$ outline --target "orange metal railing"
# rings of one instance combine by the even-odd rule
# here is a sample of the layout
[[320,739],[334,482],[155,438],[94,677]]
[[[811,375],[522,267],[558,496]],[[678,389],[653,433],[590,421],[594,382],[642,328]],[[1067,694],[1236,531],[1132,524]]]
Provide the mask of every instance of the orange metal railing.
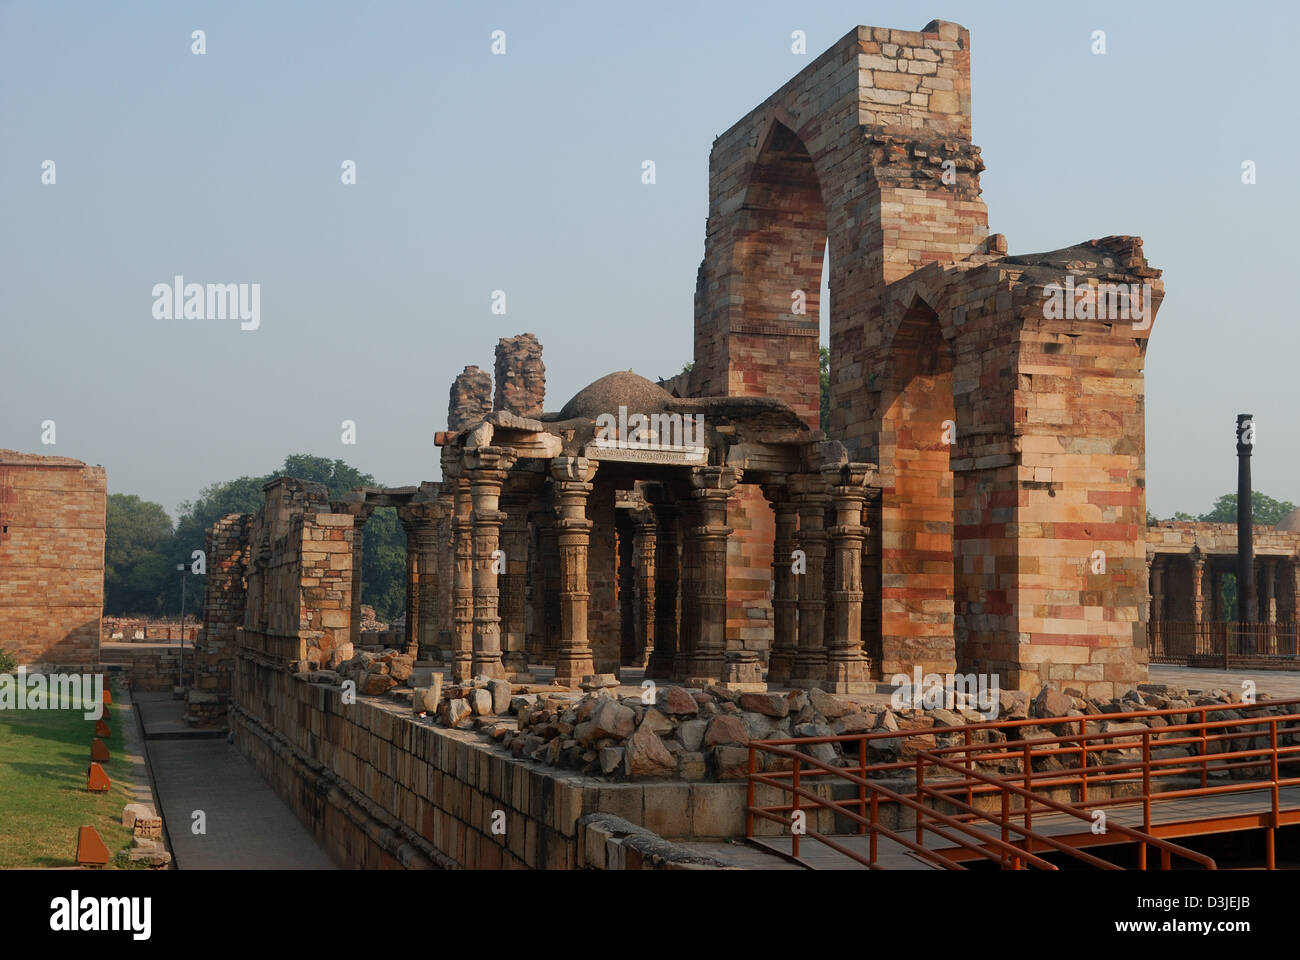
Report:
[[[1267,831],[1267,867],[1274,867],[1274,831],[1285,822],[1300,822],[1300,809],[1283,811],[1280,790],[1300,783],[1300,776],[1281,776],[1300,769],[1300,699],[1092,715],[989,722],[957,727],[907,729],[815,738],[757,741],[750,744],[747,835],[753,837],[755,817],[793,827],[802,809],[805,828],[792,834],[792,854],[798,858],[801,838],[807,836],[869,867],[877,867],[878,837],[887,837],[930,863],[950,869],[965,859],[994,859],[1005,868],[1054,868],[1032,852],[1054,849],[1094,866],[1113,866],[1076,848],[1093,841],[1091,829],[1062,842],[1033,828],[1034,810],[1045,810],[1093,824],[1097,808],[1142,803],[1142,829],[1107,820],[1105,843],[1117,835],[1137,844],[1139,869],[1146,869],[1147,848],[1159,849],[1164,869],[1177,857],[1213,869],[1213,860],[1156,836],[1150,806],[1163,801],[1268,790],[1268,802],[1250,815]],[[868,853],[863,855],[841,841],[806,827],[807,814],[829,809],[868,836]],[[908,740],[935,737],[934,746],[917,747],[914,758],[868,763],[868,756],[879,740]],[[822,762],[806,752],[811,745],[833,742],[857,749],[857,763],[846,768]],[[910,838],[880,822],[881,802],[912,812],[914,827]],[[854,799],[831,800],[808,789],[809,783],[852,783]],[[771,787],[789,801],[757,807],[754,795],[758,786]],[[782,758],[790,769],[759,771],[759,755]],[[1156,726],[1101,731],[1101,723],[1128,723],[1137,719]],[[1047,790],[1062,790],[1077,800],[1073,804],[1041,796]],[[927,833],[952,845],[937,851],[925,845]],[[1098,795],[1121,785],[1139,795]],[[911,784],[887,786],[882,778],[909,779]],[[1210,785],[1210,779],[1235,778],[1235,783]],[[1190,778],[1194,786],[1174,781],[1176,777]]]

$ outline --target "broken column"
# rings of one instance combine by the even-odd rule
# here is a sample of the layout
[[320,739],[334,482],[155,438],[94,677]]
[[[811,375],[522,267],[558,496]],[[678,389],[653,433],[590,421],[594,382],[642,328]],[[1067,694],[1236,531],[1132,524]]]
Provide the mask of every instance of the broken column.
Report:
[[448,430],[455,432],[463,430],[481,421],[492,409],[492,382],[490,376],[476,366],[471,365],[465,367],[461,374],[456,377],[451,387],[448,414]]
[[542,415],[545,396],[545,369],[542,359],[542,347],[535,334],[526,333],[510,338],[501,338],[496,347],[494,409],[508,411],[522,417],[537,419]]

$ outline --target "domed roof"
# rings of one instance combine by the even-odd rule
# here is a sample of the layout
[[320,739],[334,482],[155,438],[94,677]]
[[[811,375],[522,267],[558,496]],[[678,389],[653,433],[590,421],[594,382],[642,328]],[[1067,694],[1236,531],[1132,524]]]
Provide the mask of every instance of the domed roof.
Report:
[[1288,514],[1274,526],[1274,530],[1285,532],[1300,532],[1300,508],[1297,508]]
[[561,420],[584,418],[594,420],[602,414],[618,415],[620,404],[628,409],[629,414],[636,413],[648,414],[663,412],[673,399],[669,393],[653,382],[629,371],[620,371],[602,377],[582,389],[565,404],[559,415]]

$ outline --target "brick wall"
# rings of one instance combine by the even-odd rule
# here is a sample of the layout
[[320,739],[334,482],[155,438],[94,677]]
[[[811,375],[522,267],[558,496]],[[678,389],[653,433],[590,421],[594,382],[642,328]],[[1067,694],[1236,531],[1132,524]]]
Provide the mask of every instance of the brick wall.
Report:
[[19,454],[13,451],[0,451],[0,647],[14,654],[19,663],[57,662],[98,662],[104,587],[104,551],[107,495],[105,470],[68,458]]

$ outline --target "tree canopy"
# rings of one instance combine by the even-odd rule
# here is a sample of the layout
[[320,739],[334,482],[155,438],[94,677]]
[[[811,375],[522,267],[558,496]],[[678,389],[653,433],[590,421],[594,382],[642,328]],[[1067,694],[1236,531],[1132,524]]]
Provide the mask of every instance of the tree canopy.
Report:
[[[105,612],[110,615],[175,616],[180,606],[180,577],[175,564],[190,563],[192,552],[204,548],[206,531],[221,517],[231,513],[253,513],[264,504],[263,486],[275,477],[288,476],[325,485],[332,499],[357,486],[379,486],[374,478],[337,459],[298,454],[285,457],[282,467],[260,477],[245,476],[204,486],[195,499],[181,503],[176,525],[162,506],[129,494],[113,494],[109,496],[105,556]],[[405,536],[393,508],[377,509],[364,528],[362,601],[374,606],[381,621],[400,617],[405,605]],[[186,616],[201,616],[205,578],[196,576],[186,586]]]

